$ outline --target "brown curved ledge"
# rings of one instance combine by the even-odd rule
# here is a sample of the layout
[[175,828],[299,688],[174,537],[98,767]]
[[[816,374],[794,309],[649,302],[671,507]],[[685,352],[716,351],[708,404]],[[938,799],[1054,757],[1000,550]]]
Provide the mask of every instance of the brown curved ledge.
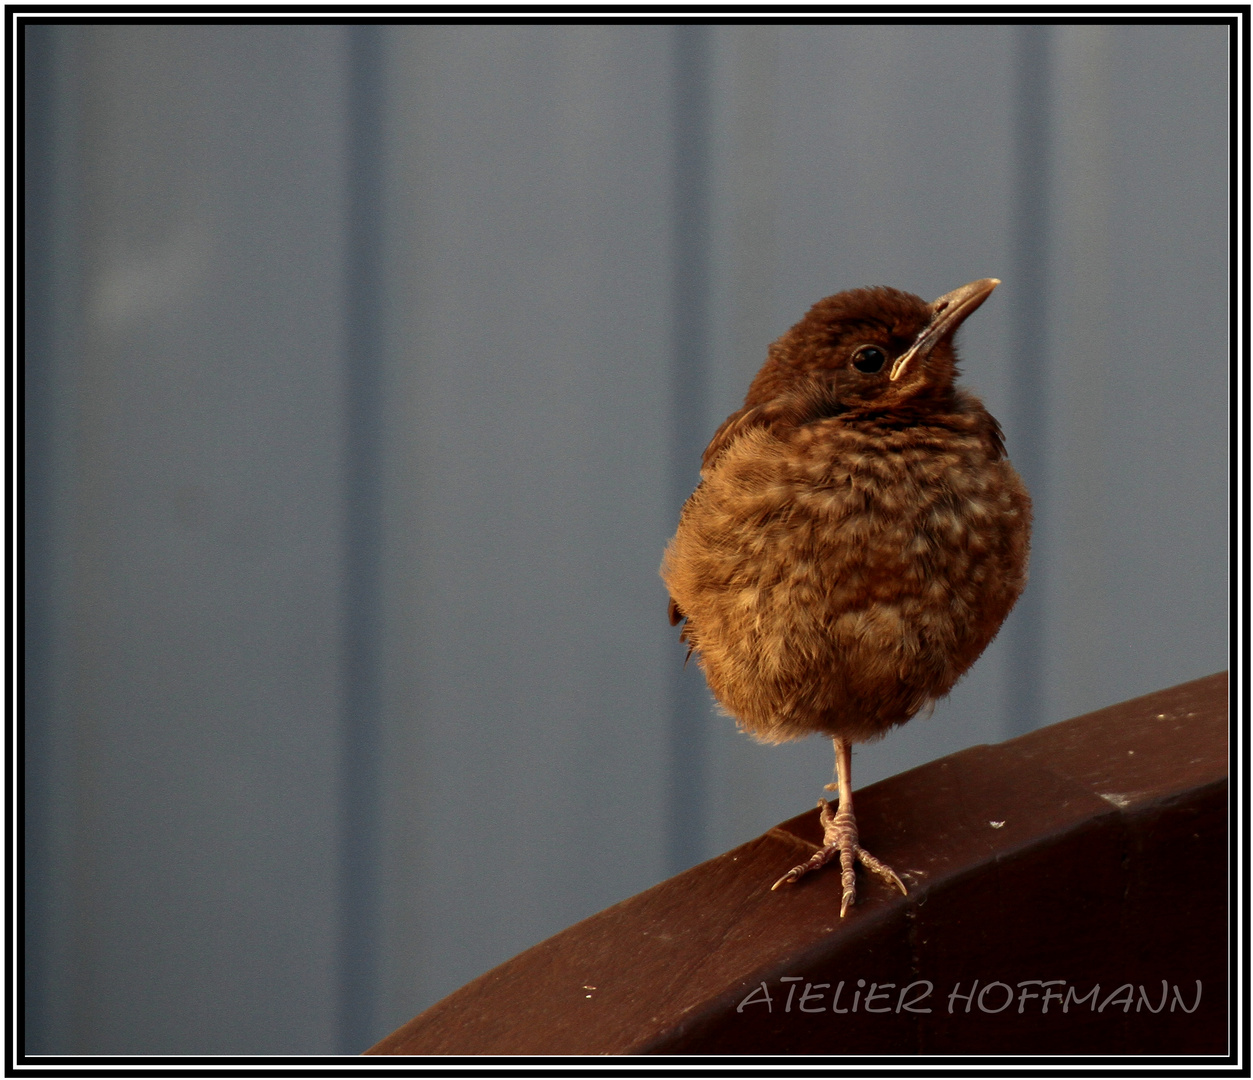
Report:
[[816,810],[791,819],[760,837],[585,920],[497,967],[428,1009],[369,1050],[369,1054],[1226,1054],[1228,1007],[1227,676],[1218,674],[1061,723],[999,745],[974,747],[858,791],[858,818],[867,845],[907,878],[908,899],[860,873],[858,906],[841,922],[838,873],[822,873],[774,893],[768,888],[780,872],[811,852],[820,836]]

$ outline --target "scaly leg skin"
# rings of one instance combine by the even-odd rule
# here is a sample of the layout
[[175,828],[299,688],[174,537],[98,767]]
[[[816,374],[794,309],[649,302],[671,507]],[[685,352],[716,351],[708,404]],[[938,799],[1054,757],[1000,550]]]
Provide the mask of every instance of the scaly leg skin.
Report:
[[785,883],[794,883],[807,873],[819,869],[838,855],[841,868],[842,897],[841,918],[855,901],[855,862],[860,862],[887,882],[894,885],[907,895],[907,890],[895,872],[860,846],[857,827],[852,804],[851,771],[851,744],[836,736],[833,741],[835,747],[839,797],[838,810],[833,813],[829,801],[820,798],[818,805],[821,809],[820,820],[824,828],[823,847],[804,863],[794,867],[771,887],[775,890]]

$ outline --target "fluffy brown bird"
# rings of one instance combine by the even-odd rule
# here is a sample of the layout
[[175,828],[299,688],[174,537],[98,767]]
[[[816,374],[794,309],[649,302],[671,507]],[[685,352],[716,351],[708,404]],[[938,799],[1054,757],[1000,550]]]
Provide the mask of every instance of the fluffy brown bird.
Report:
[[956,387],[955,331],[1000,282],[982,278],[928,303],[913,294],[888,288],[856,289],[823,299],[772,346],[741,407],[722,424],[704,452],[700,483],[683,508],[676,534],[667,547],[661,573],[670,592],[670,623],[687,620],[680,638],[694,651],[716,698],[742,729],[761,741],[775,743],[819,733],[833,738],[839,794],[838,813],[821,798],[824,848],[774,883],[794,882],[838,855],[842,870],[842,917],[855,899],[855,861],[906,892],[898,876],[859,845],[850,781],[852,744],[880,737],[950,690],[992,640],[1026,584],[1031,514],[1030,496],[1006,457],[1000,426],[973,394]]

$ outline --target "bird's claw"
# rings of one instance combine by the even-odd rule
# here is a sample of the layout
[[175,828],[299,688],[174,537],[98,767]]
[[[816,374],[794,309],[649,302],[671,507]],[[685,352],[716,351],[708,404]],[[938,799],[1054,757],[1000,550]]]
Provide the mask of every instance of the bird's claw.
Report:
[[893,885],[904,895],[908,895],[908,890],[898,875],[889,867],[877,859],[863,848],[857,846],[856,851],[857,859],[870,870],[875,873],[888,884]]
[[794,883],[806,874],[820,868],[833,858],[839,855],[839,848],[834,846],[828,846],[819,850],[807,861],[792,868],[772,885],[772,891],[778,889],[781,885]]
[[771,891],[777,890],[781,885],[793,883],[801,876],[797,868],[793,868],[774,883],[771,887]]
[[850,814],[834,813],[826,799],[819,799],[821,811],[820,820],[824,827],[824,846],[805,862],[794,867],[773,884],[772,891],[784,884],[794,883],[806,874],[818,869],[838,857],[841,867],[842,897],[840,915],[844,917],[848,909],[855,901],[856,895],[854,866],[858,861],[887,883],[899,889],[903,895],[909,895],[906,887],[894,871],[860,846],[855,822]]

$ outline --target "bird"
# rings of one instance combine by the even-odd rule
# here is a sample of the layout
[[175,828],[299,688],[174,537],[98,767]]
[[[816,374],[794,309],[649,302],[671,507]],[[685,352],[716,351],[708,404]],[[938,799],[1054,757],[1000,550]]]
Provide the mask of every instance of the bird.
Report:
[[955,332],[1001,282],[985,277],[927,303],[915,294],[883,286],[852,289],[822,299],[772,345],[740,408],[720,425],[703,453],[698,486],[684,504],[660,569],[669,594],[669,615],[722,710],[755,740],[771,744],[822,734],[833,742],[838,808],[819,798],[823,845],[810,859],[785,873],[772,888],[793,883],[837,858],[841,873],[841,918],[856,901],[856,863],[908,895],[900,876],[861,846],[853,805],[851,746],[880,738],[947,694],[991,642],[1026,585],[1032,515],[1029,492],[1007,457],[1002,428],[973,393],[959,385]]

